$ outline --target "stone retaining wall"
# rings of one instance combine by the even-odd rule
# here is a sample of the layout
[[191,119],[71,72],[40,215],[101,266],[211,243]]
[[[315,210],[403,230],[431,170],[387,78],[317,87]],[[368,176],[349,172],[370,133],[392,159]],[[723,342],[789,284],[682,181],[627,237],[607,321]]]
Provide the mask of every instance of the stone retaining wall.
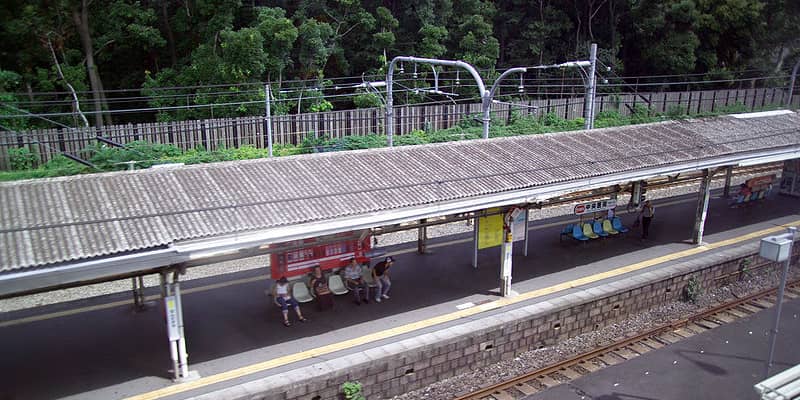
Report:
[[[696,278],[703,289],[719,286],[730,280],[738,279],[744,267],[781,268],[777,263],[765,263],[758,256],[758,242],[701,256],[697,258],[618,280],[585,290],[575,289],[570,293],[534,304],[510,309],[504,312],[375,348],[232,387],[198,397],[205,400],[217,399],[312,400],[340,399],[340,385],[347,381],[359,381],[363,386],[363,391],[368,399],[386,398],[420,388],[444,379],[503,360],[513,358],[519,354],[597,329],[658,305],[680,299],[689,279]],[[794,248],[794,263],[796,267],[800,248],[797,244]]]

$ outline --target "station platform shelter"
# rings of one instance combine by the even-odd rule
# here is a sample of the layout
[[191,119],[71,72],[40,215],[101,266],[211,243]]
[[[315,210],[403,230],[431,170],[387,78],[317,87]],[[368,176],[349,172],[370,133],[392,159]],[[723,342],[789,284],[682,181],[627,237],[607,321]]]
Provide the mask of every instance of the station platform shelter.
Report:
[[[585,244],[561,237],[562,228],[577,218],[569,215],[530,223],[527,257],[516,243],[511,296],[499,296],[500,248],[479,251],[477,268],[473,268],[473,237],[468,234],[429,240],[425,254],[418,254],[416,243],[380,248],[396,260],[391,272],[392,284],[389,300],[357,306],[349,294],[336,297],[334,310],[318,312],[312,302],[300,305],[309,322],[301,323],[291,314],[293,326],[282,326],[280,312],[263,294],[272,283],[265,268],[225,276],[182,282],[183,308],[192,378],[176,384],[165,367],[170,362],[164,351],[164,314],[161,304],[143,312],[134,312],[129,294],[119,294],[7,313],[2,316],[0,336],[3,346],[0,373],[6,383],[0,387],[0,399],[246,399],[337,399],[340,384],[349,381],[361,381],[368,399],[388,398],[531,349],[556,343],[563,338],[603,326],[637,311],[676,298],[691,275],[710,286],[737,272],[744,258],[757,264],[758,240],[800,224],[800,201],[795,197],[773,195],[747,207],[729,207],[730,200],[714,192],[709,204],[703,245],[691,244],[698,195],[655,200],[656,213],[648,240],[641,240],[639,230]],[[630,227],[635,215],[620,212],[621,220]],[[800,362],[779,357],[779,365]],[[145,293],[155,299],[159,293]]]

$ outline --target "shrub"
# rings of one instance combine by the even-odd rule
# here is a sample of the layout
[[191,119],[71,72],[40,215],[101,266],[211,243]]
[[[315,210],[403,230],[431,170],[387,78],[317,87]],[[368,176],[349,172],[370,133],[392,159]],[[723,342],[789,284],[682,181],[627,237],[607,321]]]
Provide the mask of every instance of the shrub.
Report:
[[32,169],[38,162],[38,158],[36,154],[32,153],[28,147],[22,147],[18,148],[8,148],[8,154],[10,161],[12,171],[20,171]]
[[341,388],[344,399],[349,400],[366,400],[362,393],[362,385],[358,382],[349,382],[349,381],[342,384]]
[[696,276],[692,276],[688,281],[686,286],[683,291],[683,297],[684,301],[688,302],[695,303],[702,292],[702,289],[699,281]]
[[[385,135],[370,134],[363,136],[346,136],[338,140],[339,149],[346,150],[351,150],[372,148],[385,147],[388,139]],[[396,139],[402,136],[394,136],[395,140]]]
[[379,96],[375,94],[371,93],[360,93],[353,97],[353,102],[356,108],[377,108],[383,105]]

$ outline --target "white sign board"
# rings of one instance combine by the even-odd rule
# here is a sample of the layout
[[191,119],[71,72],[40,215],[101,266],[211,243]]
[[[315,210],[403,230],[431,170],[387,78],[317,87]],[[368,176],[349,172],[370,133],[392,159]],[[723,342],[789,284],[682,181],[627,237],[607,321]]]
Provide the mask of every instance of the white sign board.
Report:
[[527,214],[524,210],[520,209],[515,209],[511,214],[512,219],[511,230],[514,242],[520,241],[524,240],[525,236],[525,231],[527,227],[527,220],[526,218]]
[[168,336],[170,341],[176,341],[180,339],[177,305],[175,296],[166,296],[165,299],[166,316]]
[[580,215],[597,212],[605,211],[616,207],[616,199],[605,199],[586,203],[582,203],[575,205],[574,210],[574,215]]

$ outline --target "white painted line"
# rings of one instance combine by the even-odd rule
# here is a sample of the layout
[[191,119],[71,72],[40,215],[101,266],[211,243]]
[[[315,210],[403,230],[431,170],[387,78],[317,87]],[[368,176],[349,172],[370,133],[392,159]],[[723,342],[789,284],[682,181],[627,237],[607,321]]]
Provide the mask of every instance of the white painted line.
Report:
[[456,306],[457,309],[461,310],[473,307],[475,306],[475,303],[471,302],[467,302]]

